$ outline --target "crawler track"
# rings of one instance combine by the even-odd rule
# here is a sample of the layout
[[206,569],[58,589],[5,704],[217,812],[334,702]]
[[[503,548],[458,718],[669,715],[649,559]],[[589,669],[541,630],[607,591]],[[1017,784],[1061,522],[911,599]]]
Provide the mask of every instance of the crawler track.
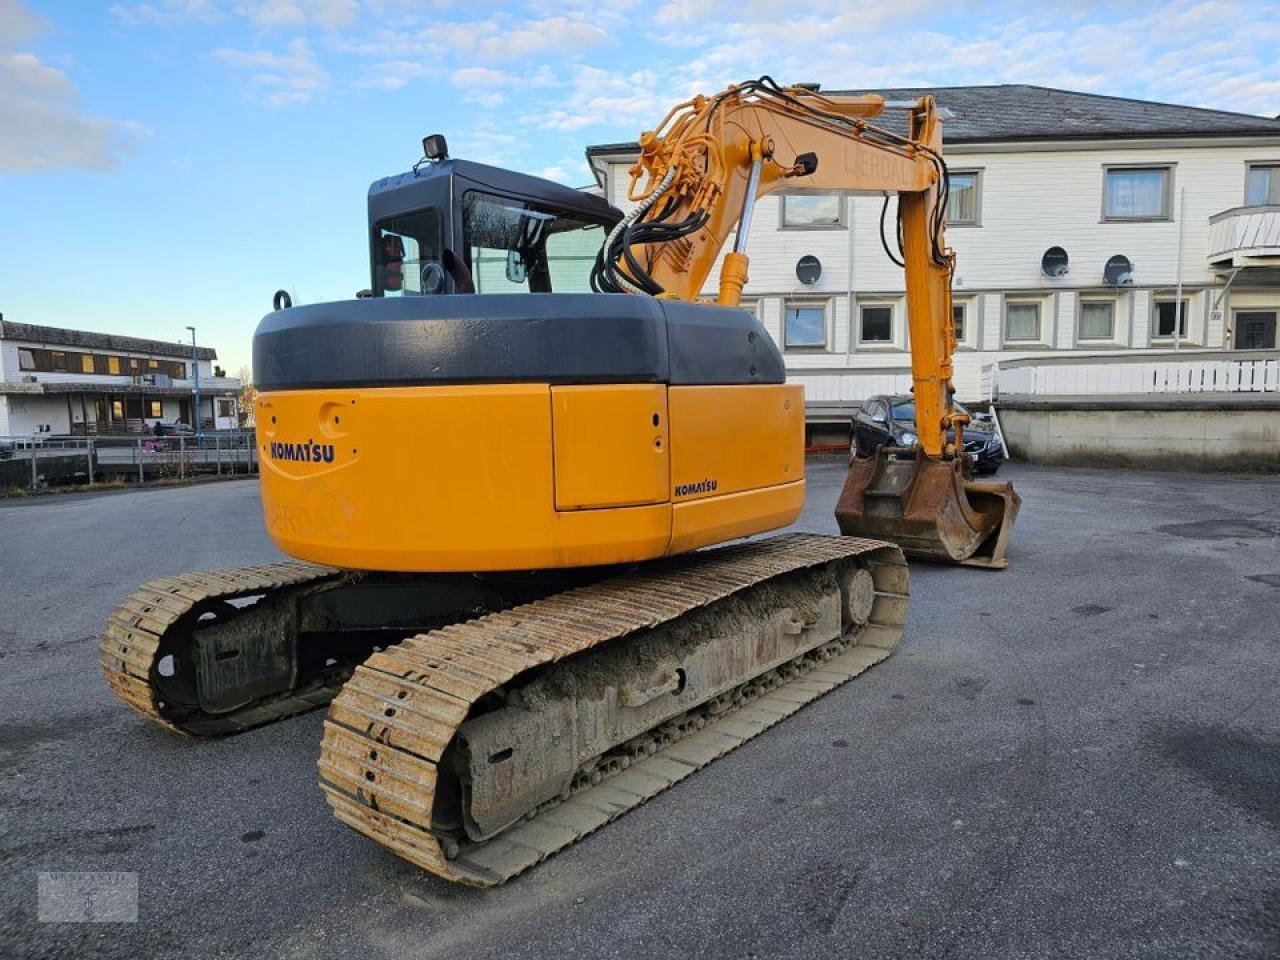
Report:
[[162,690],[166,681],[160,662],[176,648],[206,610],[249,596],[303,590],[338,579],[342,574],[338,569],[303,563],[280,563],[150,580],[136,590],[110,614],[98,657],[107,682],[119,699],[167,729],[194,736],[213,736],[234,733],[316,708],[330,701],[350,675],[350,668],[339,668],[308,677],[287,692],[263,697],[232,711],[218,714],[202,713],[190,705],[173,704]]
[[[908,570],[898,547],[877,541],[796,534],[686,555],[629,574],[414,637],[368,658],[330,705],[318,766],[323,790],[337,818],[400,856],[448,880],[476,886],[498,885],[669,787],[891,654],[902,632],[909,589]],[[458,788],[448,752],[465,720],[532,671],[723,605],[789,575],[851,560],[869,571],[874,590],[865,620],[781,665],[760,674],[584,764],[555,801],[533,805],[523,819],[489,839],[475,842],[455,827],[442,827],[458,804],[444,793]]]

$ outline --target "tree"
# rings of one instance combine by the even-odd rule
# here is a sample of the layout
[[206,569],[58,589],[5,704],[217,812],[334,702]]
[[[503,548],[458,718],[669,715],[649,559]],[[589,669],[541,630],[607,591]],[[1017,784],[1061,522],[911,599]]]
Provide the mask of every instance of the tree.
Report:
[[255,427],[254,417],[257,392],[252,380],[252,370],[248,365],[240,366],[238,377],[242,384],[238,397],[238,414],[241,427]]

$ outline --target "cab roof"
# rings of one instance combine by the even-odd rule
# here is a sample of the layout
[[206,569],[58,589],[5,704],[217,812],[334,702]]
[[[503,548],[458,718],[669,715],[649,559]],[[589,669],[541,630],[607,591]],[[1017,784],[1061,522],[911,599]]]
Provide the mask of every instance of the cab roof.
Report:
[[466,160],[449,158],[441,161],[424,163],[418,169],[380,179],[369,187],[369,203],[371,211],[403,212],[411,207],[407,202],[413,189],[438,178],[456,177],[498,195],[542,202],[576,211],[591,218],[616,224],[623,214],[600,196],[534,176]]

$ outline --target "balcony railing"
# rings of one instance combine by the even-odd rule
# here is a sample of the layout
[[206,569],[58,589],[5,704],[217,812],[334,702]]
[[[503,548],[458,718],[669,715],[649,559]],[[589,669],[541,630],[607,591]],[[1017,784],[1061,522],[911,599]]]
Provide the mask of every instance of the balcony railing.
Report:
[[1280,265],[1280,205],[1264,205],[1234,208],[1210,217],[1209,262],[1214,267],[1234,267]]
[[1050,358],[1006,361],[993,371],[997,395],[1002,399],[1013,397],[1111,397],[1162,394],[1221,394],[1280,393],[1280,351],[1198,351],[1180,356],[1168,353],[1138,356]]

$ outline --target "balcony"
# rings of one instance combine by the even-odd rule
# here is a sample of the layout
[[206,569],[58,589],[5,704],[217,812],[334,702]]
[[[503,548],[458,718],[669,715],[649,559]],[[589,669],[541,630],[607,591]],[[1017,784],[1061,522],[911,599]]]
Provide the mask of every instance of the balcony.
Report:
[[1208,262],[1211,269],[1218,270],[1257,267],[1280,267],[1280,205],[1263,205],[1233,208],[1210,217],[1210,230]]

